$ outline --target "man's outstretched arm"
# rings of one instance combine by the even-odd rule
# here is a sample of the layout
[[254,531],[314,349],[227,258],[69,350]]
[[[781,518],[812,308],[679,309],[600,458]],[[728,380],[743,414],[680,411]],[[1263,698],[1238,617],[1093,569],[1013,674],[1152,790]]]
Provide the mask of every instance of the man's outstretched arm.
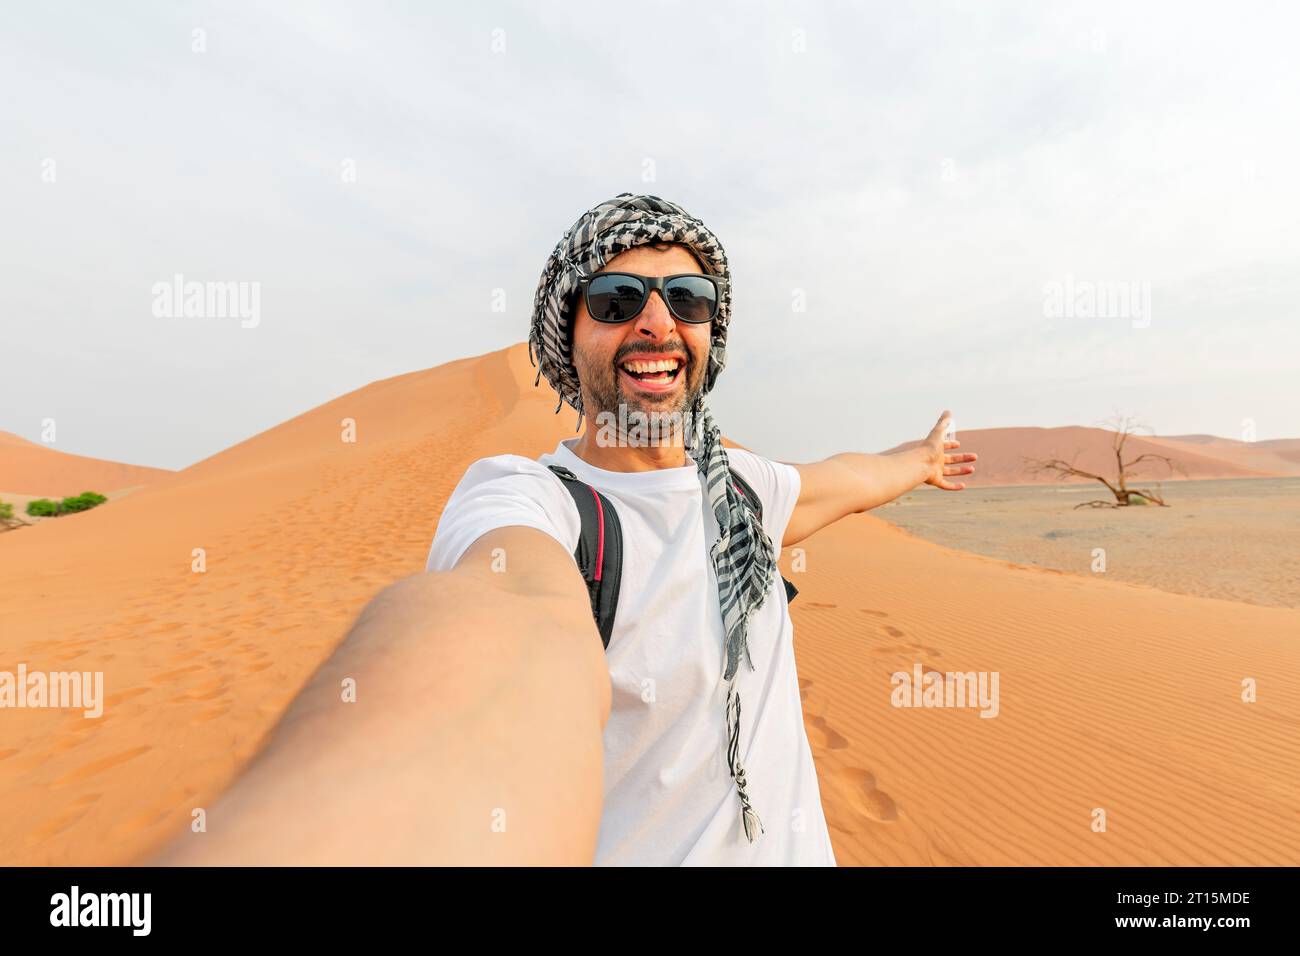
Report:
[[[603,788],[602,732],[610,711],[610,675],[583,581],[570,555],[552,538],[533,528],[507,527],[480,536],[450,572],[417,574],[385,589],[366,607],[343,642],[297,696],[258,757],[207,813],[207,833],[181,833],[153,863],[168,865],[393,864],[505,865],[590,864],[595,855]],[[343,702],[343,682],[355,680],[355,703]],[[494,554],[506,558],[506,571],[492,571]]]
[[817,463],[792,465],[800,472],[800,495],[787,526],[781,547],[793,545],[849,514],[860,513],[891,501],[921,484],[931,484],[944,490],[960,491],[966,487],[962,482],[950,482],[947,478],[972,474],[977,456],[973,453],[953,453],[961,444],[957,441],[944,441],[951,412],[945,410],[925,440],[915,447],[885,455],[848,452],[835,455]]

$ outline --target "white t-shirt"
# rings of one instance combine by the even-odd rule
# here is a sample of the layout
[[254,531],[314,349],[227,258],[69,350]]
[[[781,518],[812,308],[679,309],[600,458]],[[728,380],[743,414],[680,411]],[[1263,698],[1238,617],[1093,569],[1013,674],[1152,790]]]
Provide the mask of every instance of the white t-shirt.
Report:
[[[741,828],[739,798],[727,766],[723,633],[716,578],[708,553],[719,532],[696,465],[637,473],[613,472],[593,467],[572,452],[573,437],[536,461],[512,454],[480,459],[471,465],[446,504],[428,557],[428,571],[449,571],[477,538],[497,527],[524,525],[547,532],[572,555],[581,533],[579,512],[563,482],[545,466],[559,463],[606,495],[616,508],[623,532],[624,551],[620,595],[607,655],[612,683],[612,708],[604,734],[604,798],[596,865],[835,865],[801,707],[786,594],[779,575],[747,632],[753,671],[742,658],[735,683],[741,698],[741,754],[749,797],[765,831],[750,845]],[[764,528],[778,549],[801,489],[796,468],[729,447],[728,460],[761,497]]]

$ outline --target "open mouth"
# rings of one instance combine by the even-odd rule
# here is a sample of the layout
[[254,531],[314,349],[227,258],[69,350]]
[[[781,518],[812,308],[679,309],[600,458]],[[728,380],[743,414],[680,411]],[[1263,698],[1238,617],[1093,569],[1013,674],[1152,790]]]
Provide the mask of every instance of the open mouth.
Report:
[[663,391],[674,387],[681,376],[685,366],[684,360],[675,357],[664,359],[627,359],[618,365],[620,373],[635,383],[637,387],[647,391]]

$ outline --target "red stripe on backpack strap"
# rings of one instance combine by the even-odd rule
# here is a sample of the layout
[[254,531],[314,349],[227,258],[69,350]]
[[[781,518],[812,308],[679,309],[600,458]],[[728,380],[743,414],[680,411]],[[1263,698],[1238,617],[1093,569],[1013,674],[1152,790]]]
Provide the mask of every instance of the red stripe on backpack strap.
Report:
[[596,581],[600,581],[602,577],[604,542],[604,526],[603,507],[598,493],[594,488],[590,488],[596,501],[598,516],[598,549],[596,559],[595,573],[594,577]]

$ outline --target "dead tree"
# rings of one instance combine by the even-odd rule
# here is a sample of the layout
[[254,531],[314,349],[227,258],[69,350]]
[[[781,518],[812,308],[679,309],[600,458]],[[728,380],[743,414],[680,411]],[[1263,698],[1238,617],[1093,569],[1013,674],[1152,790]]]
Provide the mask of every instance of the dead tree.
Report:
[[1025,459],[1031,471],[1039,474],[1050,473],[1062,478],[1077,477],[1098,481],[1104,485],[1114,497],[1114,501],[1092,500],[1078,504],[1075,508],[1127,507],[1133,504],[1135,499],[1142,499],[1141,503],[1149,502],[1164,507],[1168,507],[1159,490],[1159,483],[1156,492],[1146,488],[1128,488],[1127,480],[1135,475],[1134,467],[1146,460],[1162,461],[1171,472],[1176,470],[1185,473],[1181,466],[1166,456],[1153,453],[1144,453],[1126,462],[1124,455],[1124,447],[1129,437],[1141,431],[1150,433],[1150,429],[1127,416],[1115,416],[1102,424],[1112,426],[1112,446],[1115,457],[1116,476],[1112,479],[1077,468],[1073,462],[1060,459]]

